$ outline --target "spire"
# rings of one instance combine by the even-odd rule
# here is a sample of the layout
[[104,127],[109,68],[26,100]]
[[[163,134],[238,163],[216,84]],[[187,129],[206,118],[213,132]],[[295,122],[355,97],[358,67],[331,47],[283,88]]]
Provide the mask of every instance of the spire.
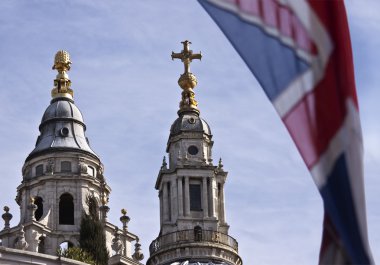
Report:
[[190,64],[193,59],[197,59],[201,60],[202,56],[202,53],[197,54],[193,54],[193,51],[189,49],[190,41],[186,40],[180,43],[184,44],[183,45],[183,49],[180,53],[176,53],[172,52],[172,60],[177,59],[181,59],[184,65],[184,73],[180,77],[178,81],[179,86],[183,89],[182,95],[182,99],[179,106],[180,108],[178,114],[188,111],[195,112],[199,115],[199,111],[197,107],[197,102],[195,99],[195,95],[193,89],[197,84],[197,80],[195,76],[190,71]]
[[167,165],[166,158],[164,155],[162,163],[161,170],[163,170],[167,169]]
[[72,99],[73,97],[73,91],[70,87],[71,85],[71,81],[67,73],[70,69],[71,62],[70,60],[70,56],[68,52],[63,50],[61,50],[56,53],[53,66],[52,69],[58,71],[58,73],[55,80],[54,81],[54,87],[51,92],[52,98],[63,97],[69,98]]

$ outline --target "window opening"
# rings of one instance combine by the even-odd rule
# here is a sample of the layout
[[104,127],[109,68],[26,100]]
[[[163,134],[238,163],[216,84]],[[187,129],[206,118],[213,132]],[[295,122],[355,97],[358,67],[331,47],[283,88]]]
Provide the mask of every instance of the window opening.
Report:
[[199,226],[195,226],[194,229],[194,240],[197,241],[201,241],[202,239],[202,228]]
[[199,184],[191,184],[189,185],[190,199],[190,210],[193,211],[202,211],[201,198],[201,185]]
[[95,169],[93,167],[89,166],[88,169],[88,174],[91,176],[95,176]]
[[70,194],[66,193],[60,197],[59,208],[59,224],[72,225],[74,225],[74,207],[73,198]]
[[63,242],[59,245],[59,248],[62,250],[64,250],[74,247],[74,244],[69,241],[65,241]]
[[35,169],[36,173],[36,176],[40,176],[43,175],[43,164],[39,164],[41,165],[37,165]]
[[43,214],[43,201],[41,197],[35,197],[34,199],[34,203],[37,207],[37,208],[34,214],[35,219],[38,221],[40,220]]
[[89,208],[89,214],[92,218],[97,219],[98,219],[98,208],[97,203],[94,197],[90,196],[88,196],[87,199],[87,204]]
[[39,238],[38,249],[38,253],[45,253],[45,238],[44,236],[40,236]]
[[194,155],[198,154],[198,150],[199,151],[197,147],[193,145],[192,145],[188,147],[188,152],[190,155]]

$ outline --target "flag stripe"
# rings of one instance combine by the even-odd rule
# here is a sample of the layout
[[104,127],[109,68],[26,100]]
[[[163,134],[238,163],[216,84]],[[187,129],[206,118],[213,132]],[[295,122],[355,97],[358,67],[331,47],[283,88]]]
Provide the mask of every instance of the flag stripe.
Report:
[[325,76],[311,93],[307,94],[297,106],[283,118],[283,120],[294,140],[305,162],[309,169],[316,163],[321,155],[327,148],[332,138],[337,132],[341,126],[346,115],[346,109],[345,102],[340,101],[340,98],[347,98],[349,95],[342,94],[342,90],[338,90],[340,84],[336,84],[334,72],[336,65],[333,55],[327,68]]
[[[234,39],[230,40],[233,45],[238,47],[237,52],[241,55],[248,52],[253,56],[249,58],[242,57],[249,68],[255,75],[262,86],[268,88],[265,92],[270,99],[274,100],[283,90],[287,88],[292,81],[309,67],[307,63],[297,56],[293,49],[284,45],[276,38],[274,38],[256,26],[237,17],[232,13],[223,11],[208,2],[202,2],[202,5],[207,5],[206,11],[210,11],[220,18],[215,21],[225,33],[228,38],[229,33],[234,31],[237,26],[244,33]],[[271,49],[271,56],[261,52],[264,49]],[[254,66],[259,64],[265,67],[258,68]],[[243,37],[247,34],[253,36],[249,38]],[[251,48],[256,46],[260,46],[256,49]]]

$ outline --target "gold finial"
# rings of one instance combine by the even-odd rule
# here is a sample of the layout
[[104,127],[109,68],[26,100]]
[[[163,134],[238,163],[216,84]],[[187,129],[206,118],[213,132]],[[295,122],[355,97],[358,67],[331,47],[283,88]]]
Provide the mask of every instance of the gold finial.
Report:
[[54,87],[51,93],[53,98],[60,97],[67,97],[71,99],[73,98],[73,90],[69,87],[71,87],[71,81],[67,73],[70,69],[71,62],[70,60],[70,56],[68,52],[63,50],[61,50],[56,53],[53,66],[52,69],[58,71],[58,73],[55,80],[54,81]]
[[180,43],[184,44],[183,45],[183,51],[182,49],[181,53],[176,53],[172,52],[172,60],[177,59],[181,59],[181,60],[184,64],[184,73],[190,73],[190,63],[191,63],[193,59],[197,59],[201,60],[202,56],[202,54],[201,53],[197,54],[193,54],[193,51],[189,49],[191,42],[187,40],[184,41]]
[[127,212],[124,208],[120,210],[122,211],[121,212],[123,215],[124,217],[127,213]]
[[54,61],[54,64],[52,68],[53,70],[55,69],[59,71],[57,72],[69,71],[71,62],[70,60],[70,56],[68,52],[63,50],[61,50],[56,53]]
[[176,59],[180,59],[184,64],[184,73],[180,77],[178,81],[179,86],[183,89],[182,95],[182,99],[180,103],[180,108],[179,113],[186,111],[194,111],[199,114],[199,111],[197,107],[197,102],[195,99],[193,89],[197,84],[197,80],[195,76],[190,71],[190,64],[193,59],[197,59],[201,60],[203,54],[199,53],[194,53],[189,47],[192,42],[186,40],[180,43],[184,44],[183,45],[183,49],[180,53],[176,53],[172,52],[172,60]]

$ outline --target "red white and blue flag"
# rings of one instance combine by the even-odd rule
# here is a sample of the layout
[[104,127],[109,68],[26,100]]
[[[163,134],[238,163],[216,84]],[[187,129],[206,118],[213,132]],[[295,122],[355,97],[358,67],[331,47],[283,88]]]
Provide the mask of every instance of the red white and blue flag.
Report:
[[325,212],[323,235],[319,264],[373,264],[367,236],[365,203],[363,177],[362,140],[354,77],[352,54],[346,15],[343,1],[295,0],[198,0],[222,30],[260,83],[282,119],[310,171],[323,199]]

